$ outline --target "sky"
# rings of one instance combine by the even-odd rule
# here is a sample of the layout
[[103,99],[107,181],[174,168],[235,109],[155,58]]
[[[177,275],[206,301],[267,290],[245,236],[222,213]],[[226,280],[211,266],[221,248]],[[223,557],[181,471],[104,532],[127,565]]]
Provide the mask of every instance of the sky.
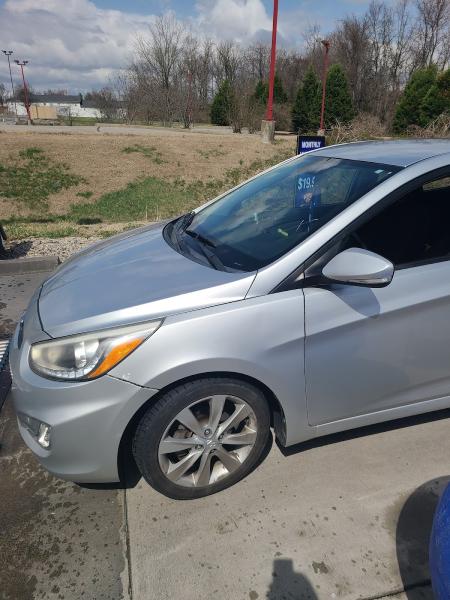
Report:
[[[14,50],[12,59],[29,60],[26,70],[27,79],[36,91],[49,88],[66,89],[71,93],[82,92],[101,87],[118,71],[130,61],[137,36],[145,36],[154,17],[170,11],[180,20],[185,21],[194,32],[217,40],[232,39],[244,44],[258,39],[267,40],[271,29],[273,0],[198,0],[193,2],[180,0],[0,0],[0,49]],[[318,24],[324,34],[331,30],[339,19],[348,14],[362,14],[367,8],[370,0],[279,0],[279,34],[283,44],[290,47],[301,47],[303,33],[310,25]],[[0,54],[0,83],[9,84],[9,72],[6,58]],[[18,67],[13,63],[13,78],[18,81],[19,74]]]

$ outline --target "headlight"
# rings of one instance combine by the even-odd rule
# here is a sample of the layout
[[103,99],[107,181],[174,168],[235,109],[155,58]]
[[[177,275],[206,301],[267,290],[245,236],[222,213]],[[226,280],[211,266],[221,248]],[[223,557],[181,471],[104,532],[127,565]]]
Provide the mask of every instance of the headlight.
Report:
[[67,337],[49,341],[41,342],[32,345],[29,359],[31,368],[38,374],[48,378],[64,380],[90,380],[105,374],[118,364],[157,330],[163,321],[153,321],[136,325]]

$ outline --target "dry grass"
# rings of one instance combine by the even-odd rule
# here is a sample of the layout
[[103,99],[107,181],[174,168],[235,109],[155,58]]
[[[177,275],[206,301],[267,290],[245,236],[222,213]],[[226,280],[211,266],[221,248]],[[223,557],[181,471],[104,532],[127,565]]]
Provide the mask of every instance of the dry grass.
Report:
[[[256,160],[266,161],[287,148],[294,148],[294,138],[281,139],[276,146],[263,145],[258,136],[241,135],[218,135],[187,132],[153,133],[151,137],[92,133],[67,135],[63,134],[19,131],[2,133],[0,147],[0,164],[6,164],[21,151],[31,147],[41,148],[49,160],[66,163],[74,174],[82,177],[87,182],[51,195],[48,199],[48,214],[63,215],[69,212],[71,205],[96,201],[106,193],[122,189],[132,182],[144,177],[153,177],[169,181],[183,179],[187,182],[200,181],[207,182],[222,178],[227,170],[246,167]],[[2,219],[37,214],[26,203],[0,197],[0,214]],[[135,145],[151,148],[151,153],[123,151],[127,148]],[[162,160],[151,159],[155,152]]]

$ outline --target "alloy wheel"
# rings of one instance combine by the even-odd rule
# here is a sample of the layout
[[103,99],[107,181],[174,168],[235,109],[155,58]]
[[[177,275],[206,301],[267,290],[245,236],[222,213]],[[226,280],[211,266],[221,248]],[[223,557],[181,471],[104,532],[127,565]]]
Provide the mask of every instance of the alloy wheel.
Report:
[[257,439],[257,420],[254,412],[247,402],[234,396],[217,394],[195,401],[178,413],[165,430],[158,447],[158,459],[162,472],[174,484],[189,487],[202,487],[210,485],[231,475],[246,461]]

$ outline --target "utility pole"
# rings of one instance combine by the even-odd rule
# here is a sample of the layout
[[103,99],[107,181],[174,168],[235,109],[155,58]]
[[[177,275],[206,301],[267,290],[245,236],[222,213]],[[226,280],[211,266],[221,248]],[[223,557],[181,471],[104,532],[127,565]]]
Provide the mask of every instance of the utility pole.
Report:
[[17,118],[17,109],[15,99],[15,94],[12,75],[11,67],[10,58],[14,51],[10,50],[2,50],[2,52],[7,58],[9,70],[11,87],[12,93],[12,99],[14,103],[14,111]]
[[324,47],[323,75],[322,78],[322,96],[321,113],[319,135],[325,135],[324,113],[325,114],[326,88],[326,84],[328,67],[330,40],[322,40],[321,42]]
[[21,67],[21,71],[23,83],[24,92],[25,100],[25,107],[27,112],[28,118],[28,124],[31,124],[30,103],[29,101],[28,90],[24,74],[24,69],[23,67],[27,65],[29,61],[22,60],[24,61],[15,60],[16,64],[20,66]]
[[269,78],[268,101],[267,105],[266,118],[262,122],[262,141],[265,143],[274,143],[275,127],[275,123],[273,119],[273,109],[274,87],[275,74],[276,52],[277,27],[278,13],[278,0],[274,0],[273,15],[272,40]]

